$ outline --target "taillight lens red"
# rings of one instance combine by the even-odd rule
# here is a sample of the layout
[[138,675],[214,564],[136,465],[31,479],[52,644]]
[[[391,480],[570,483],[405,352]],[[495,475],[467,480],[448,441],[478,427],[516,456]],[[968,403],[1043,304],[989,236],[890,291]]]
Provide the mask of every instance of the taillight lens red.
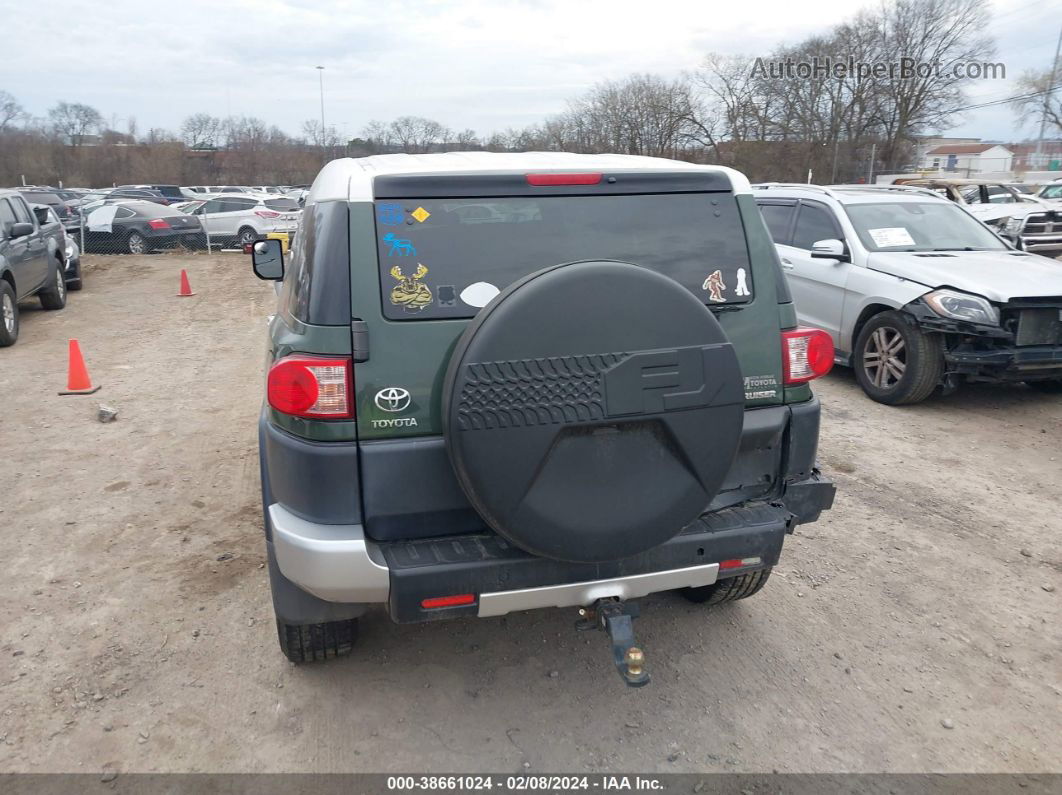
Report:
[[783,383],[787,385],[801,384],[825,375],[831,370],[834,360],[834,349],[832,339],[826,332],[818,329],[800,328],[782,332]]
[[340,419],[353,417],[351,359],[308,356],[290,356],[278,360],[269,370],[267,381],[267,398],[271,407],[285,414],[307,418]]
[[526,180],[529,185],[536,186],[594,185],[601,183],[603,174],[599,173],[561,173],[559,174],[526,174]]
[[254,213],[258,216],[264,218],[275,218],[280,217],[281,213],[269,210],[255,210]]
[[171,228],[169,223],[163,219],[155,219],[148,222],[148,225],[153,229],[159,230],[163,229],[167,229]]

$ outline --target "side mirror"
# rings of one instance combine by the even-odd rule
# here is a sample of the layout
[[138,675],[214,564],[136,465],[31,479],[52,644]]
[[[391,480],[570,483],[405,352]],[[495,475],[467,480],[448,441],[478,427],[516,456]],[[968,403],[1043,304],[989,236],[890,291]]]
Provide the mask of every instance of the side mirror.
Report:
[[817,241],[813,244],[810,256],[816,259],[829,259],[841,262],[846,262],[850,261],[850,257],[846,250],[845,245],[841,240],[835,239],[826,239]]
[[20,238],[30,235],[34,230],[33,224],[26,222],[16,222],[10,227],[9,236],[12,239]]
[[260,279],[277,281],[283,279],[284,271],[283,255],[281,241],[276,239],[259,240],[252,244],[251,249],[252,262],[255,275]]

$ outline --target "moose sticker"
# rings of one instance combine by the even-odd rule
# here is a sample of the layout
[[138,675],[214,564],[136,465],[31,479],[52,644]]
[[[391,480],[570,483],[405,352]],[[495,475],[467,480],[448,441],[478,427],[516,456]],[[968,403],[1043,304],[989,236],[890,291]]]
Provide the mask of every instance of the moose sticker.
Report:
[[718,303],[722,303],[726,301],[723,292],[726,288],[722,275],[721,270],[716,270],[707,277],[702,286],[703,289],[709,292],[709,300]]
[[388,256],[396,256],[400,257],[409,256],[415,256],[417,251],[410,240],[397,237],[394,233],[389,232],[383,236],[382,240],[389,245]]
[[404,275],[399,265],[391,268],[390,273],[392,277],[398,280],[398,284],[393,288],[390,294],[390,300],[393,305],[403,307],[406,312],[412,313],[421,311],[433,302],[433,296],[431,290],[422,280],[428,272],[428,268],[419,262],[413,274],[409,276]]

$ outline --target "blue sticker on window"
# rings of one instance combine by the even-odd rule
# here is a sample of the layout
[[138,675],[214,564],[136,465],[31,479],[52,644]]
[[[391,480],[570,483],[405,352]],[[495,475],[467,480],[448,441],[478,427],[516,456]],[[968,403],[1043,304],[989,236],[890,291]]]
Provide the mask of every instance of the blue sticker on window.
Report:
[[416,255],[417,251],[410,240],[399,238],[393,233],[389,232],[383,236],[382,241],[390,245],[387,256],[405,256]]
[[377,219],[380,224],[386,226],[397,226],[402,224],[405,219],[405,215],[402,205],[394,203],[381,203],[377,205]]

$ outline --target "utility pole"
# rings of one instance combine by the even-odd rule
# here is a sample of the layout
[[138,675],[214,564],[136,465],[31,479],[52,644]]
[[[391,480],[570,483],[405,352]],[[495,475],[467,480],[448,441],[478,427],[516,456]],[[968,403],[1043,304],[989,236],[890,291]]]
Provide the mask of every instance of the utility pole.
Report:
[[872,142],[872,145],[869,163],[867,184],[870,185],[874,184],[873,179],[876,150],[876,142]]
[[1053,93],[1055,79],[1060,53],[1062,53],[1062,27],[1060,27],[1059,36],[1054,58],[1051,65],[1050,76],[1047,85],[1047,89],[1045,93],[1039,135],[1036,150],[1036,157],[1037,167],[1041,166],[1041,158],[1048,110],[1051,97]]
[[319,73],[320,105],[321,127],[320,131],[322,148],[324,148],[325,138],[325,121],[324,106],[323,83],[323,75],[324,67],[319,65],[315,67]]

